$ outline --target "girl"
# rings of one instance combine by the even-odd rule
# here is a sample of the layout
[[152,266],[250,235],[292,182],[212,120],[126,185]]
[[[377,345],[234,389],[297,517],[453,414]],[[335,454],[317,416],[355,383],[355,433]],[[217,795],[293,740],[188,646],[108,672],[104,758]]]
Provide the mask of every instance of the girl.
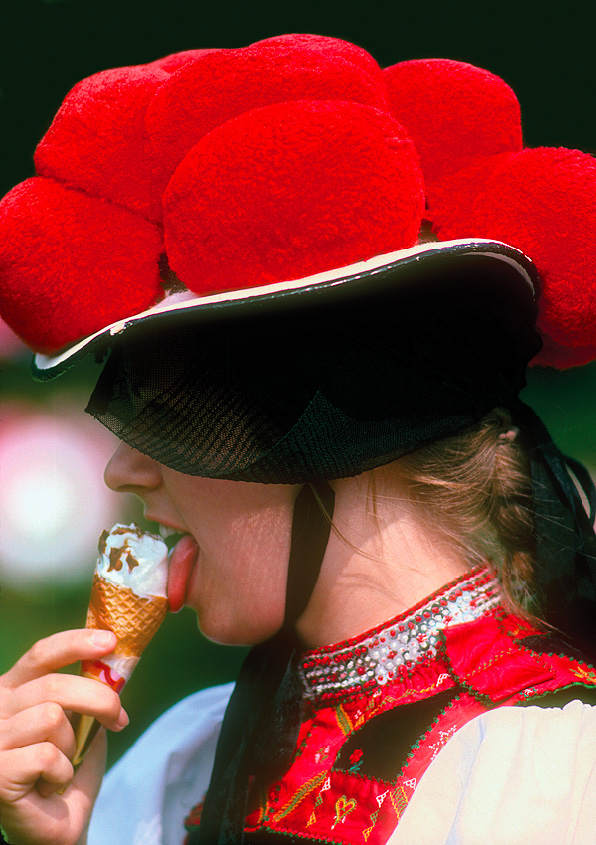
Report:
[[[170,557],[169,606],[194,608],[204,634],[222,643],[253,645],[235,686],[198,692],[163,716],[103,780],[105,736],[100,734],[79,771],[72,772],[73,736],[65,710],[90,714],[115,731],[128,721],[115,692],[94,681],[56,673],[70,662],[109,654],[115,639],[92,631],[65,631],[37,644],[0,680],[0,821],[12,843],[367,843],[590,842],[595,817],[593,670],[594,534],[565,462],[538,418],[519,399],[528,363],[573,366],[596,357],[591,239],[596,207],[594,161],[578,151],[523,149],[517,100],[506,84],[486,71],[446,60],[406,62],[382,71],[368,54],[351,44],[314,36],[282,36],[239,50],[189,51],[140,67],[115,69],[84,80],[70,93],[35,155],[38,176],[13,189],[0,206],[1,304],[3,316],[35,350],[38,377],[54,377],[89,351],[105,363],[87,410],[123,441],[105,470],[109,487],[141,496],[148,516],[179,536]],[[582,466],[570,463],[591,502],[592,485]]]

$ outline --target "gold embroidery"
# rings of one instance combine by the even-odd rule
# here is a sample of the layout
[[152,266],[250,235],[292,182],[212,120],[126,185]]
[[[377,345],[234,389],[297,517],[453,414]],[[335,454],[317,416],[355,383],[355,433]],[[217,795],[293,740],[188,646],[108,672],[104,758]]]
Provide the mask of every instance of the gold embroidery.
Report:
[[275,822],[279,821],[287,815],[311,792],[326,779],[328,773],[325,771],[317,775],[305,783],[292,797],[284,806],[281,810],[276,813],[273,818]]
[[354,727],[351,720],[341,703],[335,707],[335,712],[338,724],[343,734],[347,736],[354,731]]
[[581,666],[571,666],[571,671],[574,676],[591,685],[596,685],[596,672],[592,669],[588,671]]
[[355,809],[357,803],[355,798],[348,799],[346,795],[342,795],[337,800],[335,804],[335,820],[332,826],[332,830],[339,822],[344,822],[347,815]]

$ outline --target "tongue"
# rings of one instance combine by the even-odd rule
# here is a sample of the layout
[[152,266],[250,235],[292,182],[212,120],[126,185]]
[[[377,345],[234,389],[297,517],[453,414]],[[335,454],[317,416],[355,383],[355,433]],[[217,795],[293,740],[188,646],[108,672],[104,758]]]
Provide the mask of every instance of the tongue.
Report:
[[178,542],[170,554],[169,565],[168,590],[168,601],[170,612],[178,612],[184,605],[189,578],[197,556],[198,545],[191,535],[185,534]]

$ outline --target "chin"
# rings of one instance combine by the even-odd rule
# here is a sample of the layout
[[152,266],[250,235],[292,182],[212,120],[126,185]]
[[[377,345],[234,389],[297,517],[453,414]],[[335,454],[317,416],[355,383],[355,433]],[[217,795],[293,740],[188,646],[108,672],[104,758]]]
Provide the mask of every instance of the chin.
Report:
[[245,621],[241,620],[237,617],[227,620],[207,614],[201,614],[198,618],[198,625],[201,632],[205,637],[213,642],[223,645],[238,646],[253,646],[265,641],[277,633],[283,623],[283,617],[269,620],[262,617],[258,619],[251,618]]

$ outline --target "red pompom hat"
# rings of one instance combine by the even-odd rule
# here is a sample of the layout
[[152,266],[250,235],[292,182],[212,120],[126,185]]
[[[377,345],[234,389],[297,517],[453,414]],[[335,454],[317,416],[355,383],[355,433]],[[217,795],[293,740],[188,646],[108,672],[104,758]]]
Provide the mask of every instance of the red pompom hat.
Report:
[[[442,59],[407,61],[382,71],[368,52],[344,41],[312,35],[290,35],[268,39],[242,49],[185,51],[142,66],[118,68],[95,74],[72,88],[35,154],[38,175],[15,187],[0,204],[0,315],[37,353],[37,369],[50,377],[104,336],[120,332],[136,321],[181,308],[198,310],[342,283],[400,261],[423,260],[456,252],[478,252],[518,264],[521,277],[530,278],[533,261],[541,278],[538,325],[545,345],[536,362],[563,368],[596,358],[596,255],[591,236],[596,220],[595,160],[575,150],[523,149],[519,105],[511,89],[495,75],[464,63]],[[422,221],[430,221],[436,242],[420,244]]]
[[[36,351],[36,372],[41,379],[56,376],[83,354],[112,347],[87,410],[133,447],[181,473],[256,482],[303,484],[297,501],[285,624],[280,637],[251,651],[224,722],[204,813],[201,842],[242,842],[248,772],[258,771],[259,760],[281,769],[293,752],[300,698],[292,694],[292,638],[286,638],[314,587],[330,526],[317,508],[297,504],[316,485],[329,514],[334,510],[329,479],[350,477],[479,422],[493,407],[507,407],[528,441],[537,535],[537,594],[544,596],[544,618],[580,644],[591,641],[596,606],[596,539],[564,461],[537,417],[518,400],[528,360],[564,368],[596,358],[596,169],[592,158],[574,150],[523,149],[519,106],[511,89],[493,74],[454,60],[408,61],[383,70],[359,47],[326,36],[288,35],[262,41],[240,50],[191,50],[146,65],[103,71],[74,86],[35,153],[37,175],[15,188],[0,203],[0,315]],[[255,742],[253,725],[273,725]]]

